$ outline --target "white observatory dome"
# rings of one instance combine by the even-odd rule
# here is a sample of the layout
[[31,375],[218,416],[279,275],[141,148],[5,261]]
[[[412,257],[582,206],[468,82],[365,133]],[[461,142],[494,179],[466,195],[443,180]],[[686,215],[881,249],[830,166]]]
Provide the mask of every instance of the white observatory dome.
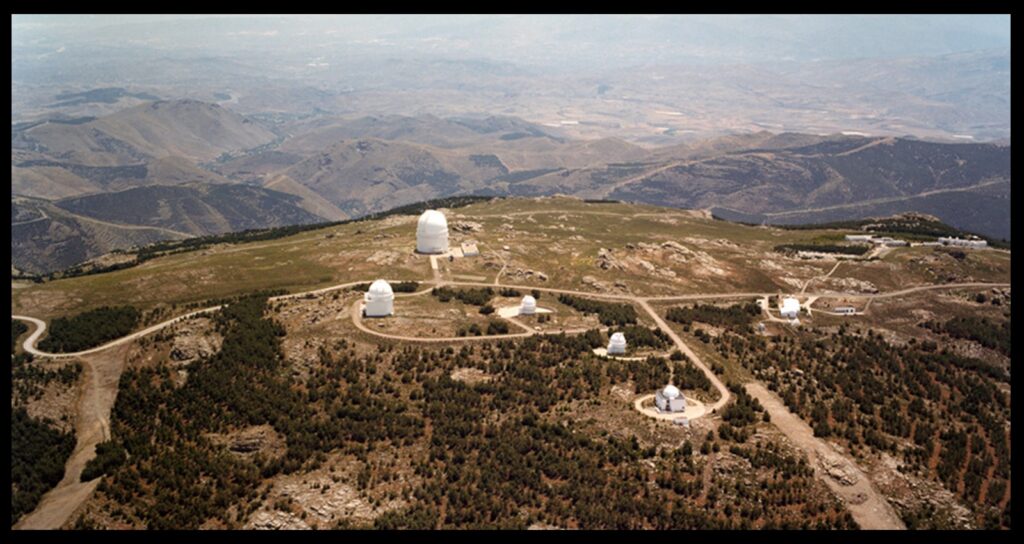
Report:
[[520,310],[520,315],[531,315],[535,314],[536,310],[536,301],[534,297],[529,295],[523,297]]
[[417,232],[417,252],[421,253],[434,254],[444,253],[448,251],[448,228],[445,216],[440,212],[436,210],[426,210],[420,217],[418,221]]
[[608,345],[607,352],[610,354],[625,354],[626,340],[622,332],[616,332],[610,337],[610,341]]
[[663,389],[662,394],[665,398],[671,400],[680,397],[680,390],[676,386],[669,384]]
[[364,296],[365,308],[365,315],[368,317],[383,317],[393,314],[393,308],[394,294],[392,288],[386,280],[378,279],[371,284]]

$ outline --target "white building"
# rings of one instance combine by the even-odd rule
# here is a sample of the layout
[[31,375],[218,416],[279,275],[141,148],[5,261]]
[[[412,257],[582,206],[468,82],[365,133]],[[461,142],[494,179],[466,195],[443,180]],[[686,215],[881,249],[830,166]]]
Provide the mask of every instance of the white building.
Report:
[[610,337],[610,341],[607,348],[607,354],[624,354],[626,349],[626,340],[622,332],[616,332]]
[[522,315],[534,315],[536,312],[536,301],[534,297],[530,295],[527,295],[523,297],[519,313]]
[[845,235],[845,240],[853,242],[871,242],[873,237],[872,235]]
[[392,289],[388,282],[382,279],[378,279],[372,283],[364,296],[365,307],[364,314],[368,317],[385,317],[393,314],[393,308],[394,294]]
[[791,297],[787,297],[782,300],[780,308],[780,315],[784,318],[795,318],[798,316],[800,309],[800,304],[796,298]]
[[904,240],[900,240],[889,237],[878,237],[870,239],[870,242],[876,245],[881,245],[890,247],[894,247],[907,246],[908,242]]
[[846,315],[853,315],[856,311],[854,307],[846,306],[840,306],[835,308],[835,313]]
[[978,249],[987,247],[987,241],[980,239],[963,239],[956,237],[938,237],[938,242],[944,245],[973,248]]
[[655,404],[660,412],[683,412],[686,408],[686,402],[684,397],[676,386],[669,384],[663,389],[656,392],[655,399]]
[[426,210],[420,217],[418,221],[417,232],[417,252],[428,254],[440,254],[448,251],[448,228],[445,216],[440,212],[436,210]]

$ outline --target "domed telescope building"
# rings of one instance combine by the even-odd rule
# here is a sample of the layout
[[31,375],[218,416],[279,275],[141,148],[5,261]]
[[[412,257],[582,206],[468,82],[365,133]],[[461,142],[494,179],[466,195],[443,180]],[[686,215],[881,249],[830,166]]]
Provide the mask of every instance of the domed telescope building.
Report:
[[448,251],[448,226],[445,216],[440,212],[436,210],[426,210],[420,217],[418,221],[417,232],[417,252],[425,254],[441,254]]
[[534,297],[530,295],[527,295],[523,297],[519,313],[521,315],[534,315],[536,312],[536,301]]
[[684,397],[676,386],[669,384],[663,389],[656,392],[655,397],[655,404],[660,412],[684,412],[686,408],[686,401]]
[[364,315],[368,317],[385,317],[393,314],[393,308],[394,294],[392,289],[388,282],[382,279],[378,279],[371,284],[364,296],[365,307],[364,311]]
[[607,354],[625,354],[626,346],[626,340],[622,332],[616,332],[610,337],[610,341],[607,348]]
[[782,304],[780,308],[780,317],[794,319],[798,316],[800,309],[800,303],[796,298],[790,297],[782,299]]

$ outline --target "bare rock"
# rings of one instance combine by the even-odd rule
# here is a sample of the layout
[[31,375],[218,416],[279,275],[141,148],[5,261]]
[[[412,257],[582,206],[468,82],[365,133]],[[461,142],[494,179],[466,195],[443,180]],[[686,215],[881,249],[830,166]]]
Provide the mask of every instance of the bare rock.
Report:
[[858,476],[854,469],[843,459],[836,457],[823,457],[819,461],[819,466],[824,470],[827,475],[834,479],[842,485],[849,486],[855,484],[858,480]]
[[212,356],[220,350],[222,338],[211,330],[211,321],[205,317],[183,322],[182,328],[174,338],[170,354],[172,360],[182,363],[186,363],[201,358]]
[[456,221],[451,224],[451,228],[456,232],[465,233],[474,233],[481,232],[484,226],[480,223],[469,221]]

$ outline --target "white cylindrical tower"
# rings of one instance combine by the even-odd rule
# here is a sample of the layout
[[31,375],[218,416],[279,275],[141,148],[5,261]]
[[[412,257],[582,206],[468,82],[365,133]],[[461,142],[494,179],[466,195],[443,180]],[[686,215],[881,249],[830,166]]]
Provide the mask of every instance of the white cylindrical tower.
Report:
[[534,297],[530,295],[527,295],[523,297],[520,309],[520,315],[531,315],[535,314],[536,310],[536,301]]
[[622,332],[616,332],[610,337],[610,341],[608,345],[607,352],[609,354],[624,354],[626,347],[626,340]]
[[436,210],[426,210],[419,218],[417,229],[417,252],[428,254],[440,254],[448,251],[448,228],[445,216],[440,212]]
[[394,296],[393,291],[388,282],[382,279],[378,279],[372,283],[364,296],[365,308],[365,315],[368,317],[385,317],[393,314],[393,306]]

